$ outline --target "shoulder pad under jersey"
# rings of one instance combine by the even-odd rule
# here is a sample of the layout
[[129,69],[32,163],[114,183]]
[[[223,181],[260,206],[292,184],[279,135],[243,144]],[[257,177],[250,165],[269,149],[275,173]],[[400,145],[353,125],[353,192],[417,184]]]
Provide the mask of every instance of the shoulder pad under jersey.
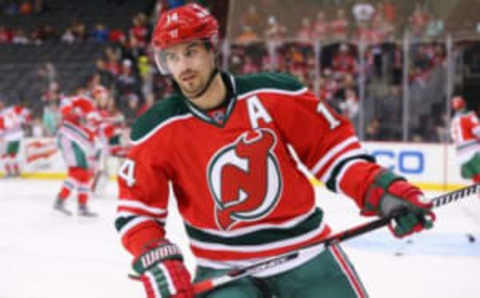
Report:
[[189,113],[189,111],[183,102],[183,100],[179,94],[175,94],[167,98],[159,101],[158,101],[135,121],[132,127],[130,139],[134,142],[140,141],[144,137],[154,130],[158,126],[166,121],[175,117],[185,115]]
[[293,92],[295,91],[299,91],[305,88],[297,79],[287,74],[283,73],[264,72],[262,73],[252,74],[240,76],[236,76],[237,90],[237,94],[241,95],[253,91],[261,89],[273,89]]

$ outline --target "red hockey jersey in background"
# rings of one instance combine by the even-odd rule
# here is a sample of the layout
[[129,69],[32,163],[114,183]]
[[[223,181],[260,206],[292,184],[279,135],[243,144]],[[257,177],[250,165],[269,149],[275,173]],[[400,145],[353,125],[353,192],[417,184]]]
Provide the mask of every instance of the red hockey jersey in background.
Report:
[[474,112],[461,112],[456,114],[452,121],[451,128],[451,136],[455,143],[457,152],[457,158],[459,163],[461,164],[468,161],[472,158],[474,154],[480,152],[480,122],[478,118]]

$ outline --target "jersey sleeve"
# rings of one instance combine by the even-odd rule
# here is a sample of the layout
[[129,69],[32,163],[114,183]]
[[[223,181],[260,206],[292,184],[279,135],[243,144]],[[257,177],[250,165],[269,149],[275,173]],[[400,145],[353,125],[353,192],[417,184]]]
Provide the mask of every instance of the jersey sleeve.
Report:
[[325,184],[329,190],[344,194],[354,199],[358,206],[363,208],[363,199],[368,188],[381,168],[361,145],[355,133],[354,127],[349,120],[335,112],[326,101],[317,99],[310,90],[302,89],[295,94],[285,95],[279,95],[275,100],[274,118],[282,133],[284,138],[294,149],[300,159],[314,176]]
[[148,151],[148,148],[143,148],[133,147],[118,173],[119,198],[115,225],[117,230],[120,234],[122,243],[127,250],[135,256],[141,254],[143,247],[152,241],[166,237],[165,234],[164,226],[167,215],[167,209],[169,193],[168,183],[169,179],[167,174],[162,164],[153,157],[152,153],[159,150]]

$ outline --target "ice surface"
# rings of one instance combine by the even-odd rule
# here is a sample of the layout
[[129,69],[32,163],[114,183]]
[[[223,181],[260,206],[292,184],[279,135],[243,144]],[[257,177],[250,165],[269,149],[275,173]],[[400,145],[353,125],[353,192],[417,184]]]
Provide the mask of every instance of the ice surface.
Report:
[[[98,219],[84,219],[76,217],[65,217],[52,211],[53,200],[60,186],[61,181],[11,180],[0,180],[0,298],[120,298],[144,297],[142,285],[128,279],[127,274],[130,270],[131,257],[123,250],[113,225],[115,209],[115,183],[109,183],[107,198],[94,198],[91,202],[92,210],[101,213]],[[345,242],[344,246],[372,298],[419,297],[480,297],[480,199],[473,197],[437,210],[438,221],[434,230],[403,240],[396,240],[384,229]],[[336,232],[369,219],[359,217],[357,209],[352,202],[318,189],[318,204],[323,206],[326,211],[326,218]],[[195,264],[186,244],[184,229],[174,209],[167,224],[169,237],[180,244],[186,253],[187,268],[193,270]],[[72,196],[67,205],[72,211],[76,211],[76,202]],[[477,242],[469,242],[466,234],[472,234],[477,238]]]

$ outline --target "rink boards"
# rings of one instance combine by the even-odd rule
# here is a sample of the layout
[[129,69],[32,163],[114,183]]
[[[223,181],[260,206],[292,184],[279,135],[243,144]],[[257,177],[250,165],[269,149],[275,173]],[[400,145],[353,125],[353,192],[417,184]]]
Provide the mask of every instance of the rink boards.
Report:
[[[423,188],[429,190],[435,190],[454,189],[470,183],[459,176],[459,167],[456,161],[454,145],[413,143],[377,142],[363,142],[367,151],[375,157],[379,163],[406,177],[411,181]],[[62,179],[65,175],[66,169],[61,155],[56,146],[55,138],[28,138],[21,144],[20,155],[21,165],[23,169],[23,177],[38,179]],[[113,178],[121,161],[116,158],[107,158],[104,164]],[[319,182],[312,180],[313,184]]]

